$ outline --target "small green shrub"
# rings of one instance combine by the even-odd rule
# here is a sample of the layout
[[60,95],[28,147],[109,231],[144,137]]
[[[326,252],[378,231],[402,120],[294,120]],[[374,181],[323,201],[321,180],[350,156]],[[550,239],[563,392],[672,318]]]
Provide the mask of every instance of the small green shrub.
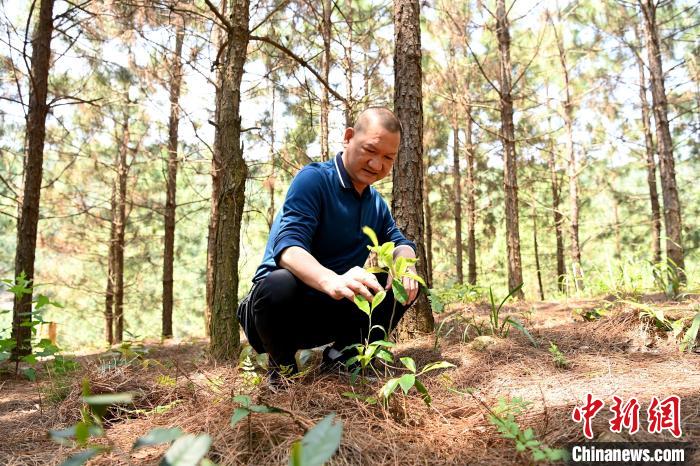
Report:
[[549,353],[550,353],[554,362],[555,366],[561,368],[566,369],[570,367],[570,363],[555,343],[550,341]]
[[399,387],[407,395],[411,388],[415,388],[421,396],[424,402],[429,406],[432,400],[430,395],[427,389],[418,377],[431,371],[441,369],[455,367],[452,363],[441,361],[428,364],[419,372],[417,372],[415,361],[409,357],[403,357],[399,359],[408,372],[400,377],[389,379],[379,391],[380,396],[386,403]]

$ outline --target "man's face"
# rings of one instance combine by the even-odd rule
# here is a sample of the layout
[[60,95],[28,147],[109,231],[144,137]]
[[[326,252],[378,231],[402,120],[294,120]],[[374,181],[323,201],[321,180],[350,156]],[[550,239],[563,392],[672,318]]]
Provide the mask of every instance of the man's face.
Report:
[[362,192],[367,186],[387,176],[390,172],[398,152],[400,141],[400,132],[391,133],[376,122],[370,120],[362,132],[356,133],[353,128],[347,128],[345,132],[344,143],[345,150],[343,160],[347,172],[352,181],[355,188],[358,192]]

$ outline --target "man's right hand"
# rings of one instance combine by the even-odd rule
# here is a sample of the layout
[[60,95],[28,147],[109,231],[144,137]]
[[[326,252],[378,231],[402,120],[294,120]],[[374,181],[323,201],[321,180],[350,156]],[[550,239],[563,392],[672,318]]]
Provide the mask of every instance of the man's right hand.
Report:
[[337,300],[344,298],[351,300],[357,295],[361,295],[369,301],[373,300],[373,295],[383,289],[374,275],[360,267],[354,267],[341,275],[333,274],[322,279],[322,291],[326,294]]

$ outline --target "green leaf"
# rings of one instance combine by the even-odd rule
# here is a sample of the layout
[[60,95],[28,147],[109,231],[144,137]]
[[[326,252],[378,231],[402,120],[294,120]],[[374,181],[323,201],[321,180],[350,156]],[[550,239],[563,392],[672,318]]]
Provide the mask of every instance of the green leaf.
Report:
[[422,396],[424,402],[429,406],[430,406],[432,399],[427,389],[420,380],[416,379],[415,382],[415,386],[417,390]]
[[420,373],[421,374],[426,373],[430,371],[441,369],[456,367],[455,365],[446,361],[441,361],[437,362],[431,363],[423,367],[423,368]]
[[369,316],[371,312],[369,302],[361,295],[355,295],[354,300],[354,302],[359,309]]
[[408,295],[404,287],[401,282],[394,278],[392,281],[392,288],[395,298],[402,304],[406,304],[408,300]]
[[211,437],[207,434],[193,435],[195,434],[188,434],[178,438],[166,452],[160,463],[161,466],[196,466],[199,462],[208,452],[212,442]]
[[390,341],[384,340],[376,340],[371,343],[371,344],[375,346],[384,347],[394,347],[397,345],[396,344]]
[[183,432],[180,428],[177,427],[173,428],[157,428],[153,429],[143,436],[137,439],[132,448],[132,450],[145,446],[172,442],[183,435]]
[[240,407],[235,409],[232,416],[230,420],[230,426],[233,427],[239,422],[243,419],[250,414],[251,411],[246,408],[242,408]]
[[122,393],[110,393],[86,396],[83,397],[83,402],[91,406],[109,405],[118,404],[125,404],[133,402],[133,393],[127,392]]
[[399,378],[393,378],[386,382],[386,383],[380,390],[380,394],[384,399],[388,399],[392,395],[396,389],[399,383]]
[[399,385],[406,395],[410,389],[414,386],[416,380],[415,375],[416,374],[411,373],[409,374],[405,374],[399,378]]
[[[88,437],[95,436],[99,436],[103,434],[103,429],[96,425],[81,422],[77,424],[61,430],[50,430],[49,435],[51,439],[63,445],[70,445],[69,439],[77,438],[79,433],[83,444],[86,442]],[[88,426],[86,431],[83,426]]]
[[393,361],[393,354],[388,351],[384,349],[380,349],[376,354],[376,357],[390,363],[394,362]]
[[368,267],[367,266],[366,271],[373,274],[387,273],[387,272],[384,268],[380,267]]
[[521,324],[518,320],[511,316],[510,316],[505,320],[527,337],[534,347],[538,348],[539,346],[527,329]]
[[379,245],[377,236],[375,232],[368,226],[364,226],[362,229],[363,233],[369,237],[372,243],[375,247]]
[[374,296],[372,302],[371,306],[371,310],[374,311],[375,308],[382,303],[383,300],[385,299],[386,293],[383,289]]
[[102,452],[104,450],[97,448],[90,448],[90,449],[80,452],[70,457],[63,462],[60,466],[79,466],[84,464],[90,459],[96,455]]
[[415,362],[412,358],[408,357],[401,357],[400,360],[404,366],[414,373],[416,372],[416,366]]
[[408,266],[408,264],[405,257],[401,256],[400,256],[395,260],[394,265],[397,275],[397,279],[399,277],[403,277],[406,270]]
[[31,382],[35,382],[37,378],[37,374],[35,369],[31,367],[23,369],[23,373],[26,378]]
[[335,413],[331,413],[308,431],[301,440],[293,445],[292,452],[289,462],[290,466],[320,466],[327,462],[336,452],[341,442],[343,427],[340,421],[334,422]]
[[695,345],[698,335],[700,328],[700,311],[698,311],[695,316],[691,324],[690,328],[686,331],[680,346],[681,351],[692,350]]
[[250,406],[251,402],[251,400],[250,396],[246,395],[235,395],[232,400],[237,403],[244,407],[246,407]]
[[248,408],[251,412],[267,414],[268,413],[280,413],[285,412],[279,408],[271,406],[265,405],[252,405]]

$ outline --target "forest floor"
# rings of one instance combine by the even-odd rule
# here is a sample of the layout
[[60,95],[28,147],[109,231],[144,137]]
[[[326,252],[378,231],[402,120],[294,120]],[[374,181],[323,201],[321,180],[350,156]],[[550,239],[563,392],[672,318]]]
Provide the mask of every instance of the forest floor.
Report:
[[[645,306],[664,311],[667,319],[694,316],[700,301],[697,295],[682,302],[668,302],[657,295],[637,297],[641,305],[625,300],[570,300],[566,302],[523,302],[506,307],[506,311],[522,320],[540,346],[535,348],[527,338],[513,328],[507,338],[480,339],[474,344],[474,327],[466,328],[470,317],[488,321],[487,304],[453,305],[437,317],[441,338],[429,335],[398,345],[393,354],[413,357],[419,369],[429,362],[445,360],[457,367],[426,373],[423,380],[434,401],[428,407],[414,391],[396,396],[386,407],[343,396],[344,391],[375,394],[387,378],[382,378],[363,386],[351,385],[348,376],[322,373],[313,367],[320,357],[314,352],[308,374],[279,391],[272,391],[251,372],[229,365],[215,364],[207,355],[206,341],[144,344],[148,352],[126,364],[114,364],[114,353],[79,356],[80,368],[61,378],[40,371],[36,385],[10,375],[0,375],[0,465],[56,465],[78,450],[49,440],[47,430],[68,427],[80,419],[82,380],[89,380],[92,393],[135,392],[134,405],[107,412],[106,432],[112,451],[94,459],[88,464],[157,464],[167,446],[153,446],[131,451],[133,441],[155,427],[178,426],[190,433],[208,432],[214,440],[208,457],[219,464],[286,464],[291,445],[304,434],[304,429],[334,411],[343,422],[343,439],[332,464],[530,464],[531,455],[518,452],[513,441],[504,438],[490,421],[487,407],[496,407],[499,398],[510,400],[517,396],[531,403],[515,419],[523,431],[530,427],[544,444],[556,447],[583,440],[582,425],[571,420],[572,409],[583,404],[588,393],[605,401],[605,406],[593,420],[593,431],[597,441],[674,441],[670,433],[647,433],[647,410],[652,397],[680,396],[682,440],[700,444],[700,353],[681,353],[669,332],[659,332],[639,309]],[[626,401],[634,397],[640,402],[640,430],[635,435],[611,433],[608,424],[614,394]],[[236,406],[231,395],[249,393],[254,402],[280,407],[294,414],[255,414],[232,427],[228,423]],[[558,367],[548,349],[554,341],[568,362],[568,367]],[[581,313],[607,307],[607,314],[594,321],[583,320]],[[700,464],[698,450],[687,464]]]

